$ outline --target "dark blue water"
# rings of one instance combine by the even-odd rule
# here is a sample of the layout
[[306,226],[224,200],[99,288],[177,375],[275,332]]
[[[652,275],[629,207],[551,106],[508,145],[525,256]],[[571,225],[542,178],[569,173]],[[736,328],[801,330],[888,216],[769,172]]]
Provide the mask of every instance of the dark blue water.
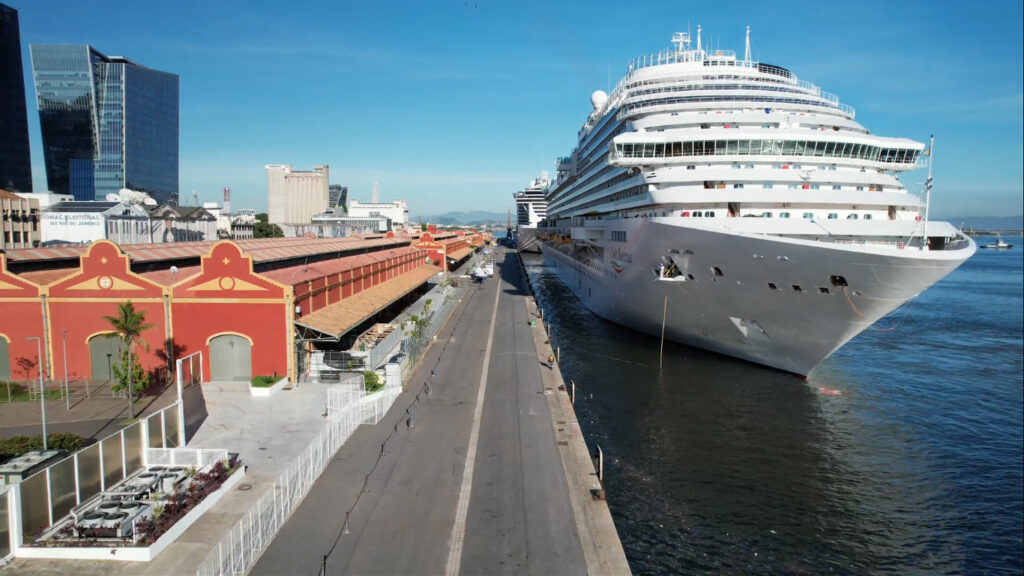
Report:
[[[1024,481],[1022,456],[1024,341],[1022,253],[1019,246],[1008,252],[982,250],[958,270],[837,352],[804,379],[667,342],[664,369],[658,370],[658,341],[596,318],[544,267],[540,257],[526,256],[526,265],[552,328],[553,342],[561,348],[563,374],[577,383],[577,412],[589,445],[599,444],[606,454],[606,487],[611,510],[633,571],[639,574],[717,573],[894,574],[923,573],[1020,574],[1024,568]],[[843,395],[823,395],[821,388],[839,389]]]

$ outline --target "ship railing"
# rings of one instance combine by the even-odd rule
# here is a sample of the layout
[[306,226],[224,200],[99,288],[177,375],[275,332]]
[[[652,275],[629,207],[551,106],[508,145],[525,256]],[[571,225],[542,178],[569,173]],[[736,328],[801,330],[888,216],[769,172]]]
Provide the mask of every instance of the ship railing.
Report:
[[689,50],[679,51],[672,49],[637,57],[631,61],[628,68],[630,72],[644,68],[676,63],[702,62],[706,59],[719,59],[734,60],[737,67],[756,67],[757,63],[752,61],[736,60],[736,53],[732,50]]
[[815,103],[789,98],[776,98],[772,99],[753,97],[741,100],[723,100],[716,96],[687,96],[674,99],[664,99],[658,102],[640,101],[622,105],[617,115],[617,120],[622,121],[638,115],[678,110],[680,106],[693,105],[700,105],[697,109],[706,108],[709,103],[719,102],[733,109],[739,109],[755,107],[773,108],[784,105],[787,109],[797,106],[815,112],[821,112],[819,107],[832,108],[838,110],[853,119],[855,115],[855,109],[847,104],[828,102]]

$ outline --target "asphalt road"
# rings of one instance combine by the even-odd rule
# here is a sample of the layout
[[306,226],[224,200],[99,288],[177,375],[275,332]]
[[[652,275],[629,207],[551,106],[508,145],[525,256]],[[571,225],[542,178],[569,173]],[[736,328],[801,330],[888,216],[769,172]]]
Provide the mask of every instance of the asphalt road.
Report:
[[[464,519],[465,534],[457,565],[461,574],[584,574],[585,566],[548,408],[539,378],[539,364],[528,322],[521,279],[514,255],[509,255],[492,280],[469,291],[389,414],[375,426],[363,426],[349,440],[255,566],[251,574],[318,574],[326,556],[327,574],[444,574],[447,566],[463,482],[485,356],[488,368],[472,476]],[[489,356],[487,349],[492,317],[496,318]],[[342,533],[349,509],[348,534]]]

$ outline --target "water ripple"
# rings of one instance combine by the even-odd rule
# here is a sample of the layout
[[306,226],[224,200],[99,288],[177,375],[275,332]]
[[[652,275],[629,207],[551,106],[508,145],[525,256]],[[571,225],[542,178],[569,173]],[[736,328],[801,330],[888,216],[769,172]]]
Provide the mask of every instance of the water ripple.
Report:
[[[563,374],[577,383],[577,412],[589,444],[600,444],[606,455],[606,487],[612,512],[633,571],[639,574],[721,573],[846,574],[964,573],[1009,574],[1022,572],[1024,401],[1024,298],[1020,257],[983,252],[918,298],[894,331],[867,331],[823,363],[807,381],[687,347],[666,344],[666,367],[658,371],[658,341],[601,320],[587,311],[536,258],[527,258],[527,267],[561,353]],[[838,397],[818,393],[822,387],[843,391]]]

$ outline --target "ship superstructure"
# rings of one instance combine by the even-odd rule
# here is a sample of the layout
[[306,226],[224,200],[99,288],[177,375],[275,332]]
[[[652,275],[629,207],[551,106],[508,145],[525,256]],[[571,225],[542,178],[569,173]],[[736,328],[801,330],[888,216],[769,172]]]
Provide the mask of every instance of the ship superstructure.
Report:
[[803,375],[855,335],[956,268],[976,250],[974,242],[947,223],[927,221],[927,202],[908,192],[897,176],[930,161],[924,144],[909,139],[876,136],[855,121],[855,109],[784,68],[752,60],[748,43],[743,59],[730,50],[704,50],[699,26],[695,47],[687,33],[675,34],[672,49],[634,60],[610,96],[599,90],[591,96],[592,111],[578,134],[578,144],[569,156],[557,159],[557,175],[548,192],[548,217],[539,228],[546,259],[588,307],[605,318],[638,330],[675,340]]
[[538,252],[540,251],[536,239],[536,229],[538,225],[547,215],[547,205],[546,194],[548,187],[551,183],[547,172],[542,172],[539,178],[534,179],[524,190],[514,193],[517,208],[516,235],[517,243],[520,250]]

